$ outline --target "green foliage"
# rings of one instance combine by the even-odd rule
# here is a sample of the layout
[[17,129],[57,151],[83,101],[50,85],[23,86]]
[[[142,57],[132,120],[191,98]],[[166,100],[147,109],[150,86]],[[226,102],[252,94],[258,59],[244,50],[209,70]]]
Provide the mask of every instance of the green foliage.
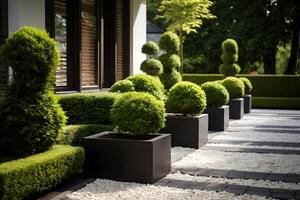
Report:
[[159,43],[159,47],[163,50],[164,50],[169,54],[177,54],[179,53],[180,43],[180,39],[177,34],[174,33],[170,31],[169,31],[162,34]]
[[295,109],[299,110],[300,108],[300,98],[295,98],[277,97],[253,97],[252,102],[252,107],[257,108],[261,108],[280,109]]
[[153,59],[145,60],[141,65],[141,70],[149,75],[154,76],[158,76],[163,73],[163,66],[161,62],[159,60],[152,58]]
[[226,39],[222,44],[222,48],[223,52],[221,56],[221,58],[223,62],[224,63],[220,65],[219,69],[220,73],[224,74],[226,76],[234,76],[240,72],[240,66],[237,64],[236,63],[238,60],[238,46],[236,41],[232,39]]
[[113,130],[113,126],[109,125],[105,125],[87,124],[83,124],[79,125],[69,125],[64,128],[62,132],[59,136],[56,143],[59,144],[69,145],[78,146],[82,146],[82,144],[83,138],[91,135],[105,131],[111,131]]
[[226,39],[222,44],[222,49],[224,53],[231,53],[233,55],[238,54],[238,46],[237,42],[233,39]]
[[111,112],[112,114],[112,118],[113,122],[117,127],[120,132],[127,132],[131,134],[140,135],[151,133],[157,133],[160,129],[164,127],[165,121],[165,112],[164,103],[158,100],[153,96],[147,93],[130,92],[123,95],[117,100],[113,107]]
[[180,57],[176,54],[163,54],[158,57],[158,58],[160,61],[162,63],[164,72],[172,72],[174,70],[179,70],[179,69],[181,65]]
[[42,152],[48,150],[53,144],[55,140],[65,123],[66,118],[54,95],[54,76],[56,69],[59,64],[59,52],[54,40],[50,38],[46,32],[32,27],[24,27],[10,36],[0,50],[0,61],[7,66],[11,66],[14,72],[14,78],[12,82],[9,86],[4,100],[0,107],[0,127],[1,131],[0,138],[0,150],[6,154],[11,154],[17,156],[23,156]]
[[206,95],[207,103],[207,107],[220,107],[227,104],[229,100],[229,94],[224,86],[219,83],[215,82],[205,82],[201,87],[204,91]]
[[185,81],[184,81],[174,85],[170,90],[168,96],[166,105],[169,112],[177,113],[190,114],[201,114],[206,107],[206,96],[204,92],[201,88],[201,87],[193,83]]
[[160,50],[158,45],[154,42],[153,41],[149,41],[145,43],[142,47],[142,53],[143,53],[150,56],[156,55],[159,51]]
[[222,85],[226,88],[229,94],[229,98],[231,99],[240,98],[244,96],[245,94],[245,87],[243,81],[242,82],[239,78],[233,77],[227,77],[222,81]]
[[240,72],[240,70],[241,70],[239,65],[237,64],[221,64],[219,69],[220,73],[224,74],[226,76],[234,76]]
[[110,92],[122,93],[134,91],[134,85],[131,81],[127,80],[121,80],[117,82],[110,88]]
[[153,77],[149,75],[144,74],[140,74],[138,75],[134,75],[127,78],[127,80],[129,80],[133,82],[135,89],[136,92],[146,92],[153,95],[154,96],[158,99],[160,100],[164,99],[164,87],[162,83],[160,82],[159,78]]
[[245,94],[251,94],[253,87],[249,79],[248,79],[244,77],[240,77],[242,78],[238,78],[243,81],[245,88]]
[[68,124],[100,124],[107,125],[112,124],[110,117],[110,111],[113,105],[116,100],[120,95],[117,93],[99,93],[85,94],[80,94],[64,95],[59,97],[59,102],[61,106],[65,112],[68,117]]
[[0,164],[0,199],[5,200],[35,199],[34,196],[55,187],[60,183],[70,178],[76,174],[80,173],[83,167],[84,159],[84,150],[79,147],[74,147],[58,145],[49,150],[49,151],[32,156],[26,158]]
[[181,74],[177,71],[173,69],[170,73],[164,73],[159,76],[160,80],[163,84],[166,90],[168,90],[174,85],[182,80],[182,78]]

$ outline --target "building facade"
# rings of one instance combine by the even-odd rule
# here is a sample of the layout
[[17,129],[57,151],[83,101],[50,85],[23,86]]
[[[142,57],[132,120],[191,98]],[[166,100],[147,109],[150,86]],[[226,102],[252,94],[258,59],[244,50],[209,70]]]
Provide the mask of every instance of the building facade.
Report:
[[[140,73],[139,68],[140,64],[145,58],[140,49],[146,41],[146,0],[38,0],[0,0],[0,45],[10,33],[14,32],[23,26],[28,25],[44,29],[48,31],[51,37],[55,38],[61,53],[61,64],[57,70],[56,75],[56,81],[57,91],[72,91],[97,90],[110,87],[114,83],[130,75]],[[5,85],[11,73],[8,69],[1,69],[0,74],[0,84]]]

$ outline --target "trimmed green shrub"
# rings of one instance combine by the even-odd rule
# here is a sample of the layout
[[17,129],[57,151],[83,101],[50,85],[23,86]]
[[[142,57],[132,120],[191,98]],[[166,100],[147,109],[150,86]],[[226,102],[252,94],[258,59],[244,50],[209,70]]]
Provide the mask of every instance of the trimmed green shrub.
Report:
[[251,93],[253,88],[251,83],[250,80],[244,77],[242,77],[238,79],[242,80],[245,86],[245,94],[250,94]]
[[59,97],[59,102],[61,106],[65,112],[68,117],[68,124],[100,124],[107,125],[112,124],[110,116],[110,111],[116,99],[121,95],[117,93],[93,93],[91,94],[80,94],[64,95]]
[[239,78],[233,77],[227,77],[222,81],[222,85],[226,88],[229,94],[229,98],[231,99],[240,98],[244,96],[245,94],[245,87],[243,81],[242,82]]
[[240,66],[236,63],[238,60],[238,46],[236,41],[232,39],[226,39],[222,44],[222,48],[223,52],[221,56],[221,58],[223,62],[224,63],[220,65],[219,69],[220,73],[224,74],[226,76],[234,76],[240,72]]
[[134,75],[127,78],[127,80],[129,80],[133,82],[135,89],[136,92],[146,92],[153,95],[154,96],[158,99],[160,100],[164,99],[164,95],[163,90],[164,92],[164,87],[162,83],[160,82],[159,78],[153,77],[149,75],[144,74],[140,74],[138,75]]
[[170,31],[167,31],[161,35],[161,38],[159,42],[159,47],[164,50],[169,54],[178,54],[180,47],[180,40],[177,34]]
[[154,76],[158,76],[163,73],[163,67],[162,63],[158,60],[153,58],[153,59],[146,60],[141,64],[141,68],[140,68],[141,70],[149,75]]
[[168,96],[166,104],[168,112],[188,114],[201,114],[204,110],[206,107],[206,96],[204,92],[201,88],[201,87],[193,83],[184,81],[174,85],[170,90]]
[[30,27],[24,27],[10,36],[0,50],[0,62],[12,67],[14,72],[14,78],[12,82],[9,86],[5,98],[0,107],[0,151],[5,153],[17,156],[21,156],[33,154],[48,150],[52,145],[65,124],[66,118],[54,95],[54,76],[56,69],[59,64],[59,52],[55,41],[44,31]]
[[205,82],[201,87],[204,91],[206,95],[207,103],[207,107],[220,107],[227,104],[229,100],[229,94],[224,86],[216,82]]
[[26,158],[0,164],[0,199],[7,200],[34,199],[35,196],[52,188],[75,175],[81,173],[84,161],[84,148],[58,145],[49,150],[49,151],[32,156]]
[[252,100],[252,107],[257,108],[264,108],[281,109],[300,109],[300,98],[292,98],[274,97],[253,97]]
[[163,65],[163,69],[165,73],[168,72],[172,72],[174,70],[178,70],[180,68],[181,64],[180,57],[176,54],[162,54],[162,55],[158,57],[158,58],[162,64]]
[[134,85],[131,81],[127,80],[121,80],[117,82],[110,88],[110,92],[122,93],[134,91]]
[[159,51],[160,50],[158,45],[154,42],[153,41],[149,41],[145,43],[142,47],[142,53],[144,53],[144,54],[152,56],[157,54]]
[[82,124],[80,125],[69,125],[64,128],[62,132],[59,136],[56,143],[59,144],[69,145],[78,146],[82,146],[82,144],[83,138],[91,135],[105,131],[111,131],[114,129],[112,125],[106,125],[86,124]]
[[137,135],[141,135],[151,133],[157,133],[160,129],[164,127],[165,121],[165,112],[164,103],[158,100],[153,96],[147,93],[130,92],[123,95],[117,100],[113,107],[111,112],[112,114],[112,119],[114,124],[117,127],[118,131],[132,134]]
[[176,70],[172,70],[171,73],[164,73],[159,76],[160,79],[165,88],[166,89],[168,90],[174,85],[182,80],[181,74],[177,71]]

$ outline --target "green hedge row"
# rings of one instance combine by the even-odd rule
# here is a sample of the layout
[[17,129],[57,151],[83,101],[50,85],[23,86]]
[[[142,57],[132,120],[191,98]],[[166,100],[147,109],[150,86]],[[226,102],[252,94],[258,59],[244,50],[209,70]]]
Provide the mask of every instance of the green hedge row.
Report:
[[87,136],[88,136],[105,131],[111,131],[113,130],[113,126],[111,125],[103,125],[87,124],[84,124],[80,125],[69,125],[64,128],[60,136],[58,137],[57,142],[59,144],[63,144],[77,146],[82,146],[82,139]]
[[300,109],[300,98],[280,98],[272,97],[253,97],[252,102],[252,106],[255,108],[265,108],[282,109]]
[[[293,98],[300,97],[300,76],[292,75],[236,75],[239,77],[244,77],[248,78],[251,82],[253,86],[253,90],[252,95],[256,97],[276,97]],[[185,74],[183,78],[184,80],[189,81],[196,83],[200,85],[205,82],[210,81],[219,80],[223,78],[223,75],[219,74]]]
[[56,145],[49,151],[25,158],[7,162],[0,164],[0,200],[17,200],[27,198],[27,199],[52,188],[56,186],[63,181],[71,177],[75,174],[80,173],[83,167],[84,159],[84,150],[80,147],[75,147],[59,145]]
[[76,94],[59,96],[59,101],[68,118],[68,124],[100,124],[107,125],[112,124],[110,117],[110,111],[114,102],[118,98],[119,94],[113,93],[94,93],[88,94],[82,93],[80,94]]

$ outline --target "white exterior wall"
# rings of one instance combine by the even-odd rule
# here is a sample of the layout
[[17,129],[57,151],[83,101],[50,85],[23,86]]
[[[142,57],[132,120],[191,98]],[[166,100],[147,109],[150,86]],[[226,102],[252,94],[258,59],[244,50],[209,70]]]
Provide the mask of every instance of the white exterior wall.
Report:
[[146,0],[131,0],[130,3],[131,3],[130,7],[131,11],[130,28],[131,33],[130,34],[130,73],[133,74],[137,74],[142,73],[140,70],[140,66],[142,62],[146,59],[146,55],[145,55],[141,53],[141,49],[143,45],[146,41],[146,36],[147,34],[146,29],[147,13]]
[[27,25],[45,29],[45,0],[9,0],[8,3],[8,17],[9,33],[15,32],[15,31],[19,29],[23,26]]

